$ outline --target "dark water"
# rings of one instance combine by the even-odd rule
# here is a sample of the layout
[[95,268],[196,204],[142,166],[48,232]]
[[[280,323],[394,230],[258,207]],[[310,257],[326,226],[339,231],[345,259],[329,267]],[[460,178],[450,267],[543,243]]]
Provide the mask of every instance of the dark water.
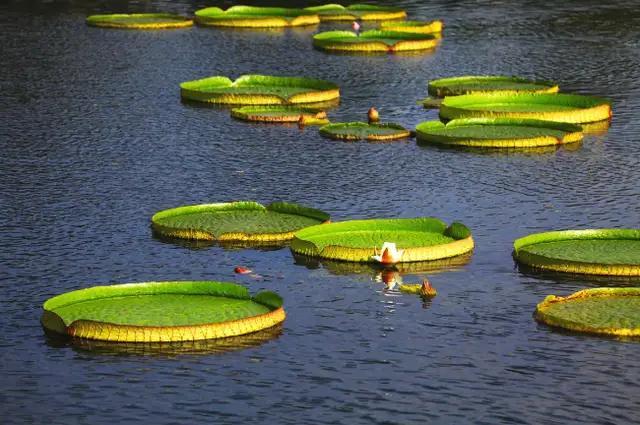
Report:
[[[398,56],[333,56],[311,49],[310,37],[318,28],[273,32],[224,31],[200,28],[154,32],[103,30],[84,26],[85,15],[98,12],[165,10],[188,14],[207,3],[185,1],[99,2],[55,1],[4,1],[0,7],[0,132],[2,152],[0,158],[0,422],[61,424],[168,423],[423,423],[612,424],[637,423],[640,413],[640,343],[562,333],[537,324],[531,317],[535,306],[548,293],[565,295],[581,288],[624,283],[518,272],[510,258],[512,240],[527,233],[559,228],[640,227],[640,5],[636,2],[556,1],[392,2],[408,9],[413,18],[444,18],[445,38],[435,53]],[[615,119],[606,135],[588,137],[581,146],[538,153],[484,154],[419,147],[412,141],[389,144],[343,143],[322,139],[315,129],[245,124],[230,118],[227,110],[181,104],[178,83],[211,74],[238,76],[247,72],[325,78],[342,86],[342,105],[330,114],[332,120],[360,120],[373,104],[385,119],[411,126],[436,115],[414,103],[426,94],[427,80],[448,75],[498,73],[558,80],[563,90],[611,97]],[[430,276],[440,295],[428,305],[415,297],[383,292],[372,271],[296,264],[288,249],[264,251],[176,245],[152,237],[148,224],[153,212],[178,205],[236,199],[296,201],[326,210],[336,219],[430,215],[470,225],[478,246],[469,265]],[[96,284],[173,279],[215,279],[246,283],[252,291],[271,289],[284,295],[288,318],[281,329],[246,340],[181,347],[124,347],[119,350],[97,344],[71,344],[46,338],[39,324],[42,301],[55,294]],[[257,279],[233,275],[234,265],[248,265],[263,277]]]

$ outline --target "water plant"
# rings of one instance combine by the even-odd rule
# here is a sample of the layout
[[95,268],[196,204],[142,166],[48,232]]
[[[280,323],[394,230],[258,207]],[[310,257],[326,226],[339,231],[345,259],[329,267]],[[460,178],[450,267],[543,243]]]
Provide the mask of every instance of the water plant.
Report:
[[340,95],[338,86],[328,81],[308,78],[294,77],[270,76],[254,74],[239,77],[235,81],[223,76],[216,76],[180,83],[182,99],[207,103],[237,105],[268,105],[311,104],[337,100]]
[[209,7],[195,11],[195,20],[199,25],[208,26],[246,28],[268,28],[289,27],[309,25],[313,25],[320,22],[318,14],[311,11],[293,8],[271,7],[258,7],[241,5],[237,5],[224,10],[217,7]]
[[326,4],[326,5],[307,7],[305,10],[316,13],[319,15],[321,21],[348,21],[359,20],[363,21],[374,20],[387,20],[404,19],[407,15],[405,11],[399,8],[394,7],[380,6],[365,4],[353,4],[346,7],[339,4]]
[[473,249],[474,243],[471,235],[458,239],[444,234],[448,225],[436,218],[419,217],[419,218],[352,220],[311,227],[296,232],[290,246],[293,253],[314,257],[346,261],[376,263],[374,256],[380,255],[383,244],[391,242],[403,251],[397,262],[429,261],[452,257],[467,253]]
[[640,337],[640,288],[595,288],[582,290],[565,297],[550,295],[537,305],[535,316],[537,320],[548,325],[579,332],[627,337]]
[[265,291],[251,297],[246,288],[232,283],[205,281],[173,281],[136,283],[92,287],[70,292],[48,299],[43,306],[44,311],[41,322],[45,330],[74,337],[117,342],[155,342],[188,341],[227,337],[246,334],[274,326],[286,319],[281,297],[272,292]]
[[640,276],[640,229],[590,229],[588,230],[572,230],[556,231],[532,234],[514,241],[514,258],[519,262],[534,268],[559,272],[598,275],[627,276]]
[[458,118],[530,118],[551,121],[574,123],[588,123],[611,119],[611,105],[609,101],[598,97],[575,94],[520,94],[485,93],[445,97],[440,108],[440,118],[447,120]]
[[441,33],[443,28],[443,22],[440,20],[434,20],[432,21],[394,21],[382,22],[380,25],[380,30],[388,31],[433,34]]
[[193,20],[179,15],[164,13],[146,13],[142,14],[108,14],[92,15],[86,18],[86,23],[90,26],[107,28],[126,29],[168,29],[189,27],[193,25]]
[[316,34],[313,38],[313,44],[316,48],[332,52],[340,52],[344,53],[352,52],[379,53],[384,52],[391,53],[405,51],[426,50],[435,48],[438,43],[438,39],[431,34],[426,34],[392,31],[370,30],[359,33],[348,31],[329,31]]
[[425,108],[436,108],[440,107],[442,100],[445,96],[456,96],[468,94],[497,93],[507,94],[530,93],[557,93],[559,90],[559,86],[553,82],[541,80],[534,80],[511,76],[502,76],[488,75],[480,76],[470,75],[444,78],[432,80],[428,83],[428,94],[432,97],[428,97],[421,101]]
[[177,238],[244,242],[248,241],[263,242],[272,242],[291,240],[294,232],[303,228],[329,221],[329,215],[319,210],[292,203],[282,202],[276,202],[266,206],[252,201],[235,201],[237,202],[220,203],[184,206],[161,211],[153,215],[151,219],[153,230],[165,236]]
[[419,143],[434,144],[453,147],[501,148],[511,149],[540,147],[577,142],[583,139],[582,127],[573,124],[552,122],[531,119],[509,118],[463,118],[452,120],[445,124],[439,121],[428,121],[420,123],[416,128],[416,136]]
[[314,108],[310,108],[287,106],[246,106],[238,108],[231,109],[231,116],[242,120],[249,121],[276,123],[300,123],[306,125],[323,125],[329,123],[326,112]]
[[379,123],[351,122],[345,123],[333,123],[322,126],[319,130],[321,135],[332,139],[341,140],[351,140],[386,141],[401,139],[406,138],[410,136],[410,131],[398,124],[390,123]]

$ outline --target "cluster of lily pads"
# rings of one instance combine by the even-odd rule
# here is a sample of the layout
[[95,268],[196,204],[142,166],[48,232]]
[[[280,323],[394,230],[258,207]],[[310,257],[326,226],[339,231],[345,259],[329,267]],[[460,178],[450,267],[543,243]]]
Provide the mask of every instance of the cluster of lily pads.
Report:
[[[313,208],[281,201],[265,206],[252,201],[244,201],[178,207],[156,213],[150,220],[154,233],[175,242],[180,239],[238,243],[251,246],[288,244],[296,261],[321,261],[329,268],[349,272],[369,264],[387,285],[398,284],[399,291],[433,297],[436,290],[426,281],[419,285],[401,283],[401,273],[433,270],[443,265],[466,265],[475,246],[470,230],[460,222],[447,223],[432,217],[350,220],[331,223],[329,214]],[[45,301],[42,322],[45,330],[86,339],[126,343],[138,342],[191,341],[238,336],[273,327],[286,319],[280,295],[267,291],[251,296],[246,288],[232,283],[201,281],[155,282],[93,287],[60,295]],[[560,93],[556,83],[501,76],[463,76],[430,81],[424,107],[439,108],[441,121],[422,122],[414,130],[419,143],[478,148],[527,148],[579,142],[585,131],[608,128],[611,112],[610,102],[596,97]],[[338,104],[340,88],[331,82],[309,78],[245,75],[233,81],[227,77],[217,76],[181,83],[181,95],[184,100],[235,106],[231,116],[242,120],[269,122],[297,122],[302,125],[318,124],[322,135],[340,139],[390,140],[409,137],[412,132],[395,123],[378,123],[378,112],[371,108],[368,122],[329,123],[325,109]],[[341,6],[333,4],[303,9],[234,6],[226,10],[213,7],[196,11],[195,21],[202,26],[261,28],[311,25],[323,21],[356,21],[356,32],[332,31],[314,35],[314,46],[328,51],[393,51],[434,48],[442,22],[396,21],[406,18],[406,12],[396,8],[364,5]],[[535,270],[624,277],[640,276],[640,229],[601,229],[544,232],[515,240],[513,256],[520,265]],[[640,336],[640,288],[600,288],[581,291],[567,297],[549,296],[537,306],[535,317],[543,323],[576,331],[623,336]],[[192,26],[192,19],[166,14],[139,14],[135,15],[95,15],[87,18],[87,24],[101,27],[150,29]],[[380,29],[359,33],[358,21],[381,20]]]
[[[354,4],[346,7],[339,4],[327,4],[325,5],[305,8],[261,7],[238,5],[224,10],[218,7],[208,7],[196,11],[193,19],[177,15],[165,14],[130,14],[94,15],[87,18],[87,24],[94,26],[112,28],[147,29],[178,28],[191,26],[195,23],[202,26],[225,28],[271,29],[315,25],[321,22],[354,21],[354,31],[329,31],[316,34],[313,38],[313,45],[320,49],[332,52],[390,52],[428,50],[436,47],[443,26],[441,21],[437,20],[428,22],[414,21],[393,22],[406,19],[407,15],[405,11],[399,8],[361,4]],[[360,22],[383,21],[377,29],[360,32]]]

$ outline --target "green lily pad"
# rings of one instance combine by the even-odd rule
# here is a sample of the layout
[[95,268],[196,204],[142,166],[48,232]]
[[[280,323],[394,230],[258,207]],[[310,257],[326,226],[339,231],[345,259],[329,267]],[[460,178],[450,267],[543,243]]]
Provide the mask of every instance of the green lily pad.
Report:
[[339,4],[326,4],[326,5],[307,7],[305,10],[316,13],[319,15],[321,21],[338,21],[369,20],[383,20],[404,19],[407,15],[405,11],[399,8],[393,7],[379,6],[364,4],[353,4],[346,7]]
[[329,215],[321,211],[291,203],[279,202],[264,206],[258,203],[249,201],[186,206],[160,211],[151,218],[153,229],[163,235],[177,238],[244,242],[248,241],[263,242],[287,241],[293,237],[293,232],[309,226],[320,224],[329,220]]
[[581,127],[572,124],[552,122],[528,119],[502,118],[469,118],[467,119],[456,119],[444,124],[439,121],[431,121],[420,123],[416,128],[417,142],[450,146],[456,146],[487,148],[530,148],[577,142],[583,138]]
[[410,131],[397,124],[389,123],[374,123],[370,124],[362,122],[350,122],[348,123],[334,123],[325,125],[319,129],[320,133],[324,136],[329,138],[341,140],[355,140],[384,141],[394,140],[406,138],[410,136]]
[[307,125],[323,125],[328,123],[326,112],[313,108],[306,108],[286,106],[246,106],[232,109],[231,115],[236,118],[247,121],[251,121],[277,123],[301,123]]
[[148,13],[146,14],[116,14],[94,15],[87,17],[86,22],[89,26],[108,28],[127,29],[162,29],[181,28],[188,27],[193,25],[193,20],[179,15],[164,13]]
[[382,22],[380,25],[380,30],[384,31],[407,32],[413,33],[434,34],[442,32],[443,26],[443,22],[440,20],[434,20],[432,21],[398,21]]
[[428,91],[429,95],[439,98],[468,94],[477,94],[489,92],[516,93],[556,93],[559,89],[558,85],[552,82],[546,81],[532,80],[518,77],[508,76],[461,76],[438,79],[430,81],[428,85]]
[[469,252],[473,249],[473,240],[470,234],[461,240],[448,235],[446,224],[437,218],[414,218],[412,219],[383,219],[355,220],[310,227],[296,232],[290,246],[292,251],[297,254],[336,260],[363,262],[374,262],[372,256],[380,254],[382,245],[386,242],[395,243],[398,249],[404,250],[398,262],[428,261],[457,256]]
[[329,31],[316,34],[313,38],[313,45],[317,48],[328,51],[337,52],[393,52],[434,49],[438,43],[438,39],[431,34],[417,34],[405,32],[391,31],[369,30],[359,34],[349,31]]
[[74,291],[51,298],[44,303],[43,326],[50,331],[84,338],[113,341],[134,342],[174,341],[205,339],[238,335],[270,327],[284,320],[281,298],[276,294],[264,291],[252,298],[244,287],[230,283],[203,281],[187,281],[183,282],[153,282],[107,286],[100,286]]
[[640,230],[634,229],[595,229],[591,230],[574,230],[549,232],[534,234],[518,239],[514,243],[514,256],[517,261],[529,266],[536,268],[563,272],[602,275],[627,276],[640,276]]
[[482,118],[527,118],[570,123],[587,123],[605,120],[611,118],[611,109],[610,102],[604,99],[596,97],[570,94],[518,94],[487,93],[483,94],[472,94],[448,97],[444,99],[440,108],[440,117],[446,120],[477,117]]
[[290,27],[294,26],[313,25],[320,22],[319,18],[317,14],[303,9],[275,7],[259,7],[239,5],[223,10],[217,7],[209,7],[195,11],[195,19],[198,24],[208,26],[257,28]]
[[180,83],[182,99],[210,103],[237,105],[263,105],[310,104],[330,101],[338,99],[340,95],[338,86],[330,82],[322,80],[296,77],[285,77],[258,75],[244,75],[233,81],[226,77],[217,76]]
[[535,315],[537,320],[552,326],[559,327],[575,331],[599,334],[623,336],[640,336],[640,288],[595,288],[579,291],[567,297],[548,296],[537,307]]

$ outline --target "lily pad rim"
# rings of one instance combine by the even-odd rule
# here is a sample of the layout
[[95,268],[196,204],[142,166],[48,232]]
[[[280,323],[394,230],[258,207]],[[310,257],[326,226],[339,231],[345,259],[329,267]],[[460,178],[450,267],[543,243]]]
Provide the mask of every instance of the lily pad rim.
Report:
[[582,132],[582,127],[576,124],[552,121],[531,118],[487,117],[474,117],[470,118],[457,118],[450,120],[445,123],[438,120],[423,121],[416,126],[416,131],[424,130],[428,127],[438,128],[442,129],[460,127],[472,125],[523,126],[541,128],[547,128],[570,132]]
[[534,316],[536,320],[550,326],[569,330],[577,332],[603,335],[620,336],[629,336],[636,337],[640,336],[640,328],[621,327],[605,328],[598,328],[590,326],[587,322],[565,319],[560,316],[554,315],[549,312],[553,305],[560,303],[566,303],[587,298],[614,298],[630,296],[640,296],[640,288],[636,287],[625,287],[621,288],[609,287],[602,288],[590,288],[581,290],[566,296],[547,295],[541,302],[537,304]]
[[[504,81],[516,83],[524,83],[536,85],[540,85],[541,89],[552,90],[556,92],[559,90],[559,85],[555,82],[549,80],[537,79],[530,79],[518,76],[498,75],[461,75],[463,76],[444,77],[428,81],[428,91],[431,96],[437,96],[436,89],[441,89],[446,88],[456,83],[460,83],[476,81]],[[495,89],[477,90],[478,93],[489,92],[500,92],[519,91],[516,89],[506,89]]]

